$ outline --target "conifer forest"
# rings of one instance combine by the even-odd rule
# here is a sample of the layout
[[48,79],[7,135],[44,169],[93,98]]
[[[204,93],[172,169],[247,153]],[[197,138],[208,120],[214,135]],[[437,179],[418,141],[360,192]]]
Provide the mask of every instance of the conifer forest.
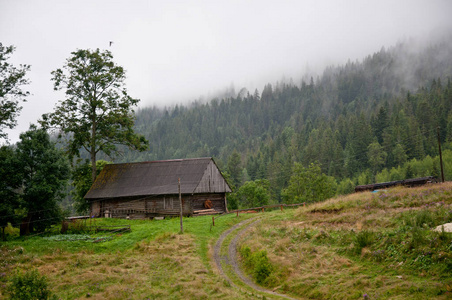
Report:
[[277,82],[266,84],[262,91],[230,88],[222,94],[207,101],[197,100],[187,105],[179,105],[163,108],[142,108],[136,112],[136,131],[144,135],[149,142],[149,151],[139,153],[125,150],[119,160],[123,162],[212,156],[236,190],[248,181],[267,180],[273,201],[283,201],[284,191],[288,186],[296,164],[300,164],[308,171],[310,164],[320,167],[321,174],[329,178],[335,193],[343,194],[352,192],[354,185],[405,179],[420,176],[439,176],[438,135],[443,149],[446,179],[452,179],[452,170],[446,166],[452,166],[452,38],[435,43],[420,45],[407,41],[369,55],[360,61],[349,61],[342,65],[326,67],[321,75],[314,76],[306,75],[299,82],[284,78]]

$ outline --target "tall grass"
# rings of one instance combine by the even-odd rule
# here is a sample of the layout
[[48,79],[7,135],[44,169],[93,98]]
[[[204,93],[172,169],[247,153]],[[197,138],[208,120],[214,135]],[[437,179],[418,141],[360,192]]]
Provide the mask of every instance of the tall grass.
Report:
[[79,235],[67,234],[67,241],[41,236],[13,239],[0,247],[5,255],[0,258],[0,299],[5,295],[6,291],[2,284],[6,285],[14,271],[34,268],[47,277],[50,289],[60,298],[65,299],[87,298],[112,299],[180,298],[197,299],[224,298],[238,298],[237,292],[223,285],[219,277],[211,268],[209,248],[226,228],[250,216],[242,215],[238,218],[234,215],[225,215],[216,220],[215,226],[211,227],[212,220],[210,216],[191,218],[184,218],[184,234],[180,234],[180,219],[154,220],[91,219],[86,221],[86,226],[106,226],[126,224],[131,225],[131,232],[126,233],[112,234],[110,240],[95,243],[91,240],[76,240],[76,236],[83,237],[87,235],[94,237],[109,234],[104,232],[96,234],[88,232]]
[[261,226],[243,241],[243,245],[252,245],[251,249],[266,251],[269,261],[273,268],[271,278],[264,282],[269,288],[278,289],[294,295],[325,299],[331,298],[362,299],[365,294],[367,298],[390,299],[394,298],[407,299],[446,299],[452,296],[452,233],[432,231],[432,229],[441,224],[452,222],[452,184],[448,183],[414,188],[396,188],[374,193],[367,192],[339,197],[298,209],[292,217],[284,220],[280,217],[263,220]]

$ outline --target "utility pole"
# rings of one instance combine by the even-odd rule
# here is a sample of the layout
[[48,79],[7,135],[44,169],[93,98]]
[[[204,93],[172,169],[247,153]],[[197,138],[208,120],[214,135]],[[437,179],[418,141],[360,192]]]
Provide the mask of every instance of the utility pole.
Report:
[[439,151],[440,161],[441,173],[441,177],[443,184],[445,180],[444,177],[444,173],[443,166],[442,155],[440,139],[440,128],[438,125],[437,130],[438,143]]
[[181,192],[180,178],[178,178],[178,190],[179,194],[180,210],[180,230],[182,234],[183,232],[183,205],[182,201]]

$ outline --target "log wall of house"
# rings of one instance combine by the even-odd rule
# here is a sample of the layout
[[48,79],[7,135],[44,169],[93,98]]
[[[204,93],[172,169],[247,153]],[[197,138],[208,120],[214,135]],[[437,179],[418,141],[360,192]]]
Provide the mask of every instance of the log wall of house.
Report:
[[[180,204],[178,195],[165,195],[167,196],[152,197],[148,197],[137,199],[110,199],[101,201],[101,216],[104,217],[122,218],[139,219],[143,219],[149,217],[163,215],[179,215],[180,211]],[[183,199],[183,214],[188,215],[192,213],[191,204]]]
[[[91,206],[92,210],[98,212],[95,216],[104,217],[139,219],[143,219],[158,216],[175,216],[180,214],[180,203],[178,195],[164,195],[166,196],[148,197],[144,197],[137,199],[108,199],[100,201],[93,201]],[[194,210],[198,210],[205,209],[204,203],[209,199],[215,211],[222,212],[226,212],[225,198],[225,194],[197,194],[193,195],[182,195],[183,209],[184,216],[192,215]]]
[[188,197],[191,201],[193,206],[193,210],[198,210],[205,209],[204,203],[209,199],[212,204],[212,208],[219,212],[226,212],[225,198],[225,194],[224,193],[222,194],[197,194],[189,196]]
[[100,217],[101,216],[101,212],[100,201],[92,201],[91,203],[91,207],[90,216]]

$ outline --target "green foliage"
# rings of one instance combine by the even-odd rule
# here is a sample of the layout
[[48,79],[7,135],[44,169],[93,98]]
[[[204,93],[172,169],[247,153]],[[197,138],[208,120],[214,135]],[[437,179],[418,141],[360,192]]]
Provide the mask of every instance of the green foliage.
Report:
[[61,200],[64,194],[62,188],[66,185],[70,170],[67,158],[61,150],[56,148],[54,143],[50,141],[49,136],[45,130],[36,128],[36,126],[31,125],[28,131],[20,135],[20,141],[16,144],[15,158],[17,162],[17,167],[16,171],[20,174],[22,191],[21,194],[22,206],[27,212],[27,223],[31,225],[30,230],[42,231],[60,219],[61,213],[58,201]]
[[342,195],[350,194],[350,193],[354,192],[355,185],[351,180],[347,178],[339,182],[338,186],[337,187],[337,194]]
[[399,144],[397,144],[394,148],[392,152],[392,154],[393,160],[395,165],[403,165],[407,160],[407,155],[403,145]]
[[238,188],[241,184],[241,173],[242,175],[241,160],[240,155],[235,149],[232,154],[230,156],[227,163],[227,171],[230,176],[230,181],[235,188]]
[[239,207],[239,205],[237,197],[237,193],[232,193],[227,196],[227,207],[229,211],[238,209]]
[[67,146],[70,156],[80,156],[80,149],[85,149],[90,155],[92,171],[92,180],[94,181],[96,174],[96,156],[98,152],[102,152],[109,156],[118,152],[117,145],[119,144],[142,151],[148,148],[148,143],[143,136],[135,133],[133,127],[135,119],[132,108],[140,101],[129,96],[124,86],[125,76],[125,71],[122,67],[115,64],[111,52],[107,51],[102,52],[98,49],[94,51],[88,50],[78,50],[71,53],[72,55],[66,62],[63,69],[58,69],[52,72],[55,90],[66,90],[66,99],[60,102],[53,113],[43,115],[42,126],[59,127],[67,139]]
[[307,169],[298,163],[295,163],[292,173],[293,174],[290,179],[288,188],[282,191],[282,195],[285,203],[317,202],[331,197],[335,195],[337,186],[335,179],[322,173],[319,164],[311,164]]
[[22,107],[18,104],[25,100],[26,96],[28,96],[30,92],[22,90],[21,86],[28,84],[29,80],[25,78],[26,72],[30,70],[30,65],[21,65],[17,67],[7,62],[10,56],[15,50],[15,46],[4,46],[0,41],[0,138],[7,138],[6,133],[2,131],[6,128],[13,129],[17,124],[16,119]]
[[[74,188],[72,192],[75,207],[77,212],[82,214],[87,213],[90,207],[89,202],[84,199],[84,197],[91,187],[93,182],[92,181],[91,166],[88,161],[77,165],[73,168],[72,173],[72,177]],[[103,160],[96,160],[96,175],[98,175],[105,165],[111,163]]]
[[19,216],[15,210],[20,206],[20,197],[16,191],[20,187],[21,179],[17,161],[13,147],[1,146],[0,149],[0,221],[0,227],[5,228],[9,222],[15,224],[19,221]]
[[361,253],[362,248],[368,247],[372,245],[374,241],[374,233],[370,231],[366,230],[361,230],[363,231],[358,232],[355,237],[355,250],[357,253]]
[[19,271],[11,277],[11,282],[7,290],[11,300],[37,299],[41,300],[50,299],[57,299],[52,294],[48,287],[48,285],[46,277],[39,274],[37,270],[33,270],[23,273]]
[[270,185],[268,180],[257,180],[253,181],[248,181],[243,184],[236,193],[236,198],[238,201],[240,207],[245,208],[257,207],[259,206],[268,205],[270,201]]
[[[394,167],[389,171],[385,168],[375,176],[377,182],[381,182],[394,181],[419,177],[432,176],[440,180],[440,166],[439,157],[434,158],[427,156],[420,160],[415,158],[406,162],[405,164],[401,165],[396,168]],[[452,159],[452,150],[446,149],[443,153],[443,161],[445,178],[446,182],[452,180]],[[363,172],[358,177],[359,184],[366,184],[360,182],[368,182],[367,178],[369,172]]]
[[376,141],[375,141],[368,146],[367,151],[368,149],[367,154],[369,162],[369,164],[374,174],[384,165],[387,157],[387,153],[384,151],[382,146]]
[[253,252],[251,250],[248,246],[242,246],[240,249],[240,253],[244,261],[245,266],[250,269],[253,276],[257,283],[264,284],[267,278],[272,274],[273,268],[267,256],[267,252],[264,250]]

